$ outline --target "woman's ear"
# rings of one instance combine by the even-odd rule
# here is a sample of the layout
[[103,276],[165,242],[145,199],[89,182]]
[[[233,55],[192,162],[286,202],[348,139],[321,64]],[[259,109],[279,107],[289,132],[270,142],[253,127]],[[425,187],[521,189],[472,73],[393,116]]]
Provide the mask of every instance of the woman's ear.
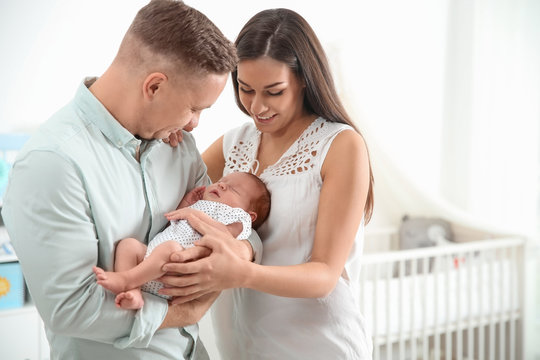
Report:
[[143,87],[142,89],[144,98],[151,101],[155,98],[160,89],[168,79],[166,75],[160,72],[155,72],[148,75],[145,79],[143,83]]

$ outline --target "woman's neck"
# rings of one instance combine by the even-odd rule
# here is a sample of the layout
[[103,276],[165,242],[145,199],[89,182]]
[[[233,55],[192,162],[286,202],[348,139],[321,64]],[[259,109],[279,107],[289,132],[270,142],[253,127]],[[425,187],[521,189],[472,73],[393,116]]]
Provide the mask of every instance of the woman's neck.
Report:
[[316,115],[307,115],[295,121],[289,126],[282,130],[270,133],[262,133],[261,136],[258,150],[257,159],[259,162],[259,167],[257,173],[259,176],[267,167],[276,163],[281,157],[292,145],[311,124],[317,117]]

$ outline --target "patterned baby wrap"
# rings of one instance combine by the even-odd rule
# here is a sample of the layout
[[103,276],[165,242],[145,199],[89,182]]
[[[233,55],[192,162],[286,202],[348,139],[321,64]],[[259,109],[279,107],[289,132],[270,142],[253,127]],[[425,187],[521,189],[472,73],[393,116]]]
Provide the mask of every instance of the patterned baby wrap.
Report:
[[[248,213],[240,208],[233,208],[225,204],[213,201],[201,200],[189,207],[203,212],[217,221],[227,225],[237,222],[241,222],[243,226],[243,230],[237,237],[237,239],[247,239],[251,233],[251,219]],[[199,233],[190,226],[187,220],[177,220],[172,222],[167,228],[155,236],[148,245],[145,259],[159,245],[167,241],[172,240],[177,241],[183,248],[188,248],[193,246],[193,242],[201,238],[201,234]],[[169,296],[158,294],[158,290],[162,288],[163,284],[157,281],[150,281],[141,287],[142,290],[164,298],[169,299]]]

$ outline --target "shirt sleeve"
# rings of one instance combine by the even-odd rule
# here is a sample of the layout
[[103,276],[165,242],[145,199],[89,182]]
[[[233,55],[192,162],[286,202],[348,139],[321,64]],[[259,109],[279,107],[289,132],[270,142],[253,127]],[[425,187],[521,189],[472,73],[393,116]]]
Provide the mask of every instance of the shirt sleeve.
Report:
[[252,229],[251,233],[248,239],[247,239],[251,246],[253,250],[254,256],[253,262],[257,264],[261,264],[262,259],[263,247],[262,242],[256,231]]
[[97,264],[100,241],[96,234],[91,211],[85,191],[85,186],[76,166],[56,153],[44,151],[33,151],[17,162],[11,171],[10,181],[4,200],[2,215],[23,271],[32,298],[46,326],[57,334],[113,344],[118,347],[147,347],[166,314],[168,305],[165,300],[145,294],[145,305],[139,312],[115,308],[114,295],[97,284],[91,268]]

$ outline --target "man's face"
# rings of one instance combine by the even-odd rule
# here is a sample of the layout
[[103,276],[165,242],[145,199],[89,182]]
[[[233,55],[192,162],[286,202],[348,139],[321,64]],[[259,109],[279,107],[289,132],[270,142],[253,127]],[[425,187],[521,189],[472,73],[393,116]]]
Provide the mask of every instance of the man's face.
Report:
[[170,134],[186,127],[196,127],[202,110],[210,107],[217,99],[223,90],[226,83],[228,74],[208,74],[201,77],[191,77],[188,79],[180,79],[174,83],[170,81],[166,81],[159,84],[153,95],[152,101],[148,102],[143,114],[137,135],[146,139],[161,139],[168,138]]

